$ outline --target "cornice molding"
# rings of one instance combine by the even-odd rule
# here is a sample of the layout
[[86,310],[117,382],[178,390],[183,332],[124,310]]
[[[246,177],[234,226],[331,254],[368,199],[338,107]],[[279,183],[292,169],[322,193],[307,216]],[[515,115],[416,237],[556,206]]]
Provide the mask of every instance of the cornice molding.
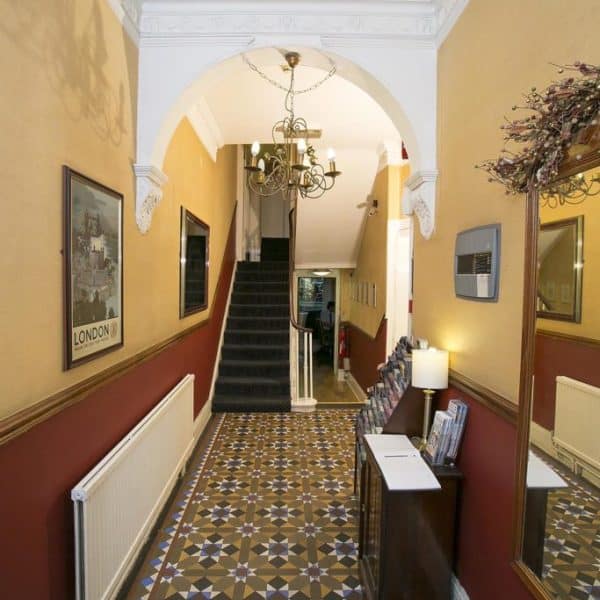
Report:
[[144,234],[149,231],[151,224],[153,212],[162,199],[163,193],[162,189],[168,178],[162,171],[155,166],[151,165],[146,165],[134,164],[133,167],[136,178],[136,221],[139,231]]
[[139,43],[139,24],[141,16],[141,6],[142,0],[106,0],[129,36],[137,46]]
[[166,2],[149,4],[141,0],[107,0],[134,40],[142,45],[193,44],[231,42],[235,45],[248,45],[248,36],[308,35],[321,37],[325,46],[375,45],[394,45],[403,40],[433,48],[444,40],[469,0],[431,0],[418,3],[406,0],[392,3],[379,1],[334,3],[325,1],[309,3],[290,2],[274,5],[270,2],[259,1],[247,3],[221,1],[209,3]]
[[437,15],[438,23],[436,39],[436,45],[437,47],[441,46],[456,23],[469,2],[469,0],[448,0],[440,2]]

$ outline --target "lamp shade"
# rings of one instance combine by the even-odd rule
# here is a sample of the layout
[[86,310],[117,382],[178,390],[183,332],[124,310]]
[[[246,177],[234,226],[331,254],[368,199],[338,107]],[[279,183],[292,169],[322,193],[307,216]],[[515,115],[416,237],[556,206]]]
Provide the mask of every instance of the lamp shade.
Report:
[[413,349],[412,354],[412,383],[413,387],[427,389],[444,389],[448,387],[448,351],[432,348],[427,349]]

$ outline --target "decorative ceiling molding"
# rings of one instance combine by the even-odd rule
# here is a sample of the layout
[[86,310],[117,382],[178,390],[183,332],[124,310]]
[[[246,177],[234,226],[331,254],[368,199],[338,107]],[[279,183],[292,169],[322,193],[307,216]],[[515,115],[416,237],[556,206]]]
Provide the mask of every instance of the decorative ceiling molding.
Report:
[[187,113],[187,117],[191,124],[195,132],[214,162],[216,162],[218,150],[224,145],[224,140],[217,122],[205,99],[201,98]]
[[427,48],[443,42],[469,0],[399,0],[395,2],[370,1],[366,2],[327,2],[304,4],[297,2],[272,3],[258,0],[251,2],[148,2],[144,0],[107,0],[130,33],[142,45],[221,43],[219,37],[244,46],[248,44],[248,36],[259,38],[263,36],[271,37],[283,34],[288,36],[307,35],[323,38],[324,45],[332,46],[366,44],[373,46],[394,45],[403,40],[424,43]]
[[437,15],[438,22],[437,27],[436,43],[437,47],[441,46],[468,4],[469,0],[441,0],[439,4]]
[[142,11],[141,7],[143,0],[107,0],[110,6],[127,33],[135,44],[139,45],[139,25]]
[[136,222],[139,230],[143,235],[149,231],[151,224],[153,212],[162,199],[163,193],[163,187],[169,178],[159,169],[152,165],[143,165],[135,164],[133,167],[136,178]]
[[407,179],[405,186],[405,191],[403,199],[403,212],[408,215],[415,214],[419,221],[420,232],[425,239],[430,239],[435,229],[435,207],[437,171],[422,171],[416,173]]

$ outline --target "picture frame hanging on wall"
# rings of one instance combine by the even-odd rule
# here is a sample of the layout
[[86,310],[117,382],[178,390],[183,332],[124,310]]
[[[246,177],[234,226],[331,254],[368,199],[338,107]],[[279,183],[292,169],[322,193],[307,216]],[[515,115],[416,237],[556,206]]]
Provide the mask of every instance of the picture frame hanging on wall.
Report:
[[123,313],[123,195],[81,174],[67,166],[63,166],[64,234],[65,343],[64,360],[64,371],[73,368],[123,346],[124,340]]

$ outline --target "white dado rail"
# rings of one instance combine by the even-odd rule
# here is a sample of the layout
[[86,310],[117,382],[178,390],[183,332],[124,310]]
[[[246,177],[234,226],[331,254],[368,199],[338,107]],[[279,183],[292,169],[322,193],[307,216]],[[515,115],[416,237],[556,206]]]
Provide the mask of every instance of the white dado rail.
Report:
[[403,201],[403,209],[405,214],[410,215],[415,214],[419,221],[420,232],[425,239],[430,239],[435,229],[435,214],[436,184],[438,171],[420,171],[412,175],[405,183],[405,191]]
[[168,178],[161,170],[154,166],[150,165],[143,165],[135,164],[133,167],[136,178],[136,223],[141,233],[146,234],[150,228],[153,212],[162,199],[163,193],[163,186],[167,182]]

